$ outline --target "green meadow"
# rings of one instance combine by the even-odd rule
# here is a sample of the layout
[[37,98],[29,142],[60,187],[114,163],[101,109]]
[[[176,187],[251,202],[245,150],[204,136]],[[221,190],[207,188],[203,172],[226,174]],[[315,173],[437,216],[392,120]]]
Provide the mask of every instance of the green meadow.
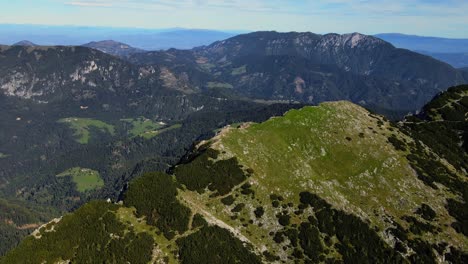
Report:
[[180,128],[183,125],[179,124],[174,124],[174,125],[161,129],[158,130],[148,131],[140,135],[142,137],[146,139],[150,139],[160,134],[171,130]]
[[98,172],[90,169],[78,167],[74,167],[63,172],[57,175],[57,177],[71,177],[76,184],[78,191],[82,192],[91,191],[99,188],[104,186],[104,182],[101,178]]
[[142,117],[137,117],[139,118],[135,118],[121,119],[121,121],[122,121],[129,125],[131,128],[128,129],[128,135],[132,137],[139,137],[139,136],[143,137],[148,138],[148,135],[155,131],[157,131],[166,125],[163,123],[156,123],[153,121],[149,119]]
[[91,136],[90,129],[92,127],[97,129],[102,132],[107,133],[113,136],[115,132],[114,126],[108,124],[99,120],[88,118],[79,118],[72,117],[68,118],[64,118],[59,120],[58,122],[64,124],[68,125],[74,132],[75,139],[78,143],[83,144],[88,144]]

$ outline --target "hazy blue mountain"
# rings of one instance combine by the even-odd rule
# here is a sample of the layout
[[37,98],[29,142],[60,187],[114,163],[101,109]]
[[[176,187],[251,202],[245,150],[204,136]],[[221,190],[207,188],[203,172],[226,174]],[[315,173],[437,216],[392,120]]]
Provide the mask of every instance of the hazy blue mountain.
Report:
[[223,40],[238,35],[235,33],[230,33],[219,31],[196,29],[183,29],[179,30],[163,32],[156,34],[133,34],[118,36],[115,39],[129,44],[133,46],[147,50],[157,50],[173,48],[182,49],[189,49],[200,46],[208,45],[216,41]]
[[434,53],[457,53],[468,52],[468,39],[454,39],[434,37],[417,36],[413,35],[409,35],[394,33],[389,33],[385,34],[379,34],[375,35],[375,36],[393,44],[395,46],[399,48],[403,48],[418,51],[424,51]]
[[36,44],[27,40],[23,40],[18,42],[14,44],[12,45],[14,46],[30,46],[32,47],[37,46]]
[[455,67],[467,67],[468,65],[468,52],[463,52],[465,53],[436,53],[428,54],[431,56],[435,58],[448,63]]
[[434,37],[427,37],[393,33],[389,34],[377,34],[376,36],[390,43],[399,48],[403,48],[415,51],[422,54],[430,56],[436,59],[447,63],[456,68],[464,67],[468,66],[468,39],[453,39]]
[[26,39],[39,45],[51,46],[56,45],[80,45],[98,40],[107,39],[111,39],[120,42],[126,43],[137,48],[149,50],[156,50],[172,48],[185,49],[189,49],[198,46],[208,45],[213,42],[231,37],[239,33],[234,31],[228,32],[211,30],[175,28],[159,29],[123,28],[99,27],[67,26],[25,25],[24,25],[0,24],[0,43],[10,45],[15,43],[21,40]]
[[423,54],[428,55],[434,58],[447,63],[457,68],[466,67],[468,66],[468,52],[458,53],[435,53],[423,51],[415,51]]
[[112,55],[123,57],[136,53],[142,52],[146,52],[145,51],[141,49],[135,48],[124,43],[118,42],[111,40],[105,40],[103,41],[91,42],[84,45],[83,46],[98,50]]

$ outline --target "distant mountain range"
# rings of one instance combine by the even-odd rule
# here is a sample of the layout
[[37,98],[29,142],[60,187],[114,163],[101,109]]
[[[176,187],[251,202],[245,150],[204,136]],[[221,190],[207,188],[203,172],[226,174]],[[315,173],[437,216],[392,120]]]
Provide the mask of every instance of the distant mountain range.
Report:
[[29,46],[31,47],[38,46],[38,45],[32,42],[25,40],[21,40],[23,41],[20,41],[16,43],[15,43],[11,46]]
[[418,52],[422,54],[428,55],[445,62],[457,68],[468,66],[468,39],[455,39],[409,35],[393,33],[391,34],[377,34],[376,36],[390,43],[399,48],[403,48]]
[[[330,100],[349,100],[383,113],[387,111],[397,111],[401,114],[417,110],[436,94],[451,86],[465,83],[466,73],[426,56],[403,49],[398,49],[378,38],[357,33],[340,35],[336,34],[321,35],[310,33],[255,32],[238,36],[189,50],[171,49],[164,51],[147,52],[116,41],[91,42],[83,46],[121,57],[130,63],[121,60],[111,63],[98,71],[93,70],[100,66],[97,60],[83,58],[102,57],[83,48],[60,47],[47,49],[52,53],[44,53],[42,47],[28,54],[31,66],[42,60],[55,60],[64,56],[71,61],[56,61],[68,72],[57,79],[57,85],[52,85],[51,78],[41,79],[37,72],[16,72],[26,78],[17,79],[18,75],[11,75],[12,68],[7,65],[3,68],[8,72],[0,72],[4,77],[0,85],[7,94],[49,102],[59,95],[61,99],[71,90],[57,87],[59,82],[77,86],[76,79],[83,78],[78,71],[100,73],[101,77],[82,80],[80,85],[88,86],[99,94],[104,91],[93,87],[110,86],[99,83],[114,81],[118,78],[133,75],[130,80],[119,80],[120,88],[126,85],[130,92],[141,77],[137,76],[142,67],[154,69],[166,86],[176,90],[193,93],[201,92],[232,97],[271,100],[294,101],[303,103],[314,104]],[[26,56],[26,54],[15,55],[17,49],[5,48],[5,56]],[[72,69],[76,59],[81,61],[83,69]],[[56,73],[57,69],[52,66],[44,74]],[[127,70],[120,72],[116,65],[126,65]],[[76,93],[82,93],[83,89],[76,89]],[[105,74],[116,74],[114,78]],[[57,89],[65,89],[58,94]]]
[[468,39],[455,39],[435,37],[418,36],[414,35],[408,35],[396,33],[390,33],[386,34],[379,34],[375,35],[375,36],[393,44],[395,46],[399,48],[404,48],[412,50],[417,50],[429,52],[434,53],[468,53]]
[[381,112],[386,110],[408,112],[416,110],[444,88],[465,82],[463,74],[449,65],[423,55],[403,49],[398,49],[381,39],[356,33],[341,35],[335,34],[319,35],[311,33],[294,33],[256,32],[238,36],[188,51],[174,50],[133,54],[129,59],[133,64],[159,66],[174,78],[173,84],[180,88],[184,82],[191,90],[202,89],[227,93],[235,93],[251,98],[274,100],[290,100],[313,104],[329,100],[346,99]]
[[467,67],[468,65],[468,52],[462,53],[435,53],[423,51],[415,51],[426,55],[427,55],[439,60],[447,63],[451,65],[456,68],[460,68]]
[[103,40],[112,40],[130,45],[140,49],[151,50],[158,50],[171,48],[188,49],[199,46],[211,44],[213,42],[235,36],[243,31],[222,31],[198,29],[171,28],[163,29],[114,28],[98,27],[62,26],[19,25],[0,24],[0,43],[10,45],[24,39],[44,46],[65,45],[80,45],[94,41]]
[[[47,219],[73,209],[90,199],[105,198],[117,199],[129,180],[148,171],[163,171],[176,164],[195,141],[209,138],[224,125],[242,122],[261,122],[292,108],[318,104],[324,101],[348,100],[391,118],[400,118],[419,109],[436,95],[452,86],[467,82],[467,74],[433,58],[394,46],[378,38],[357,33],[340,35],[334,34],[256,32],[237,36],[188,50],[175,49],[129,53],[123,51],[136,50],[129,45],[112,41],[96,42],[81,46],[0,46],[0,178],[0,198],[0,209],[9,211],[7,219],[0,219],[0,254],[12,247],[22,237]],[[81,173],[95,181],[89,190],[83,190],[73,175]],[[362,109],[347,103],[344,108]],[[357,136],[365,126],[353,132]],[[365,113],[367,121],[374,118]],[[331,127],[327,134],[338,130]],[[29,210],[17,210],[18,206]]]
[[[75,46],[102,40],[113,40],[143,50],[163,50],[172,48],[181,49],[190,49],[200,46],[208,45],[216,41],[227,39],[241,33],[245,33],[248,31],[225,31],[198,29],[175,28],[159,29],[117,28],[70,26],[13,25],[7,24],[0,24],[0,43],[11,45],[23,39],[45,46],[66,45]],[[453,39],[434,37],[428,37],[391,33],[374,35],[400,48],[404,48],[424,54],[445,62],[456,68],[468,67],[468,39]],[[136,50],[126,50],[123,54],[132,53]],[[107,48],[108,54],[113,52]],[[118,51],[113,49],[114,53]]]

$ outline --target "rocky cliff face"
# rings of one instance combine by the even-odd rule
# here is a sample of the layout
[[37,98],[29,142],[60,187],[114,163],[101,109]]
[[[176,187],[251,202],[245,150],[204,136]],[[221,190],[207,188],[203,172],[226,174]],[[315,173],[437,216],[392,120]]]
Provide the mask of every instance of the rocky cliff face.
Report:
[[138,68],[97,51],[80,47],[27,47],[14,46],[1,48],[0,77],[0,88],[5,95],[28,99],[44,103],[64,99],[81,100],[92,99],[104,94],[128,93],[135,89],[137,81],[142,78]]

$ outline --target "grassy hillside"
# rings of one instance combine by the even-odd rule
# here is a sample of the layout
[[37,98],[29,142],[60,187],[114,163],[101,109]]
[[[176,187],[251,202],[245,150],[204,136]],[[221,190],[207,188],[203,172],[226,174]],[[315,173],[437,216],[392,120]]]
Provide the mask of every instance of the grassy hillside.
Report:
[[142,117],[137,118],[123,119],[120,120],[130,125],[130,129],[128,130],[128,134],[133,137],[143,136],[159,129],[164,126],[164,124],[158,123],[156,123],[149,119],[147,119],[143,117]]
[[[237,159],[241,167],[249,169],[252,173],[248,180],[240,183],[234,191],[214,200],[211,193],[184,192],[184,198],[190,203],[222,220],[229,225],[237,227],[241,234],[247,236],[257,250],[265,249],[276,257],[286,262],[291,256],[304,254],[309,249],[297,246],[296,239],[287,236],[288,232],[299,233],[305,222],[323,221],[316,243],[323,245],[323,250],[315,250],[321,254],[347,261],[357,260],[356,253],[349,255],[352,250],[342,249],[336,245],[350,243],[344,238],[329,238],[333,233],[327,233],[326,225],[332,225],[336,231],[343,227],[338,223],[319,216],[317,211],[304,208],[303,196],[313,193],[325,207],[345,215],[353,215],[360,224],[352,228],[364,228],[363,233],[370,232],[369,238],[383,243],[379,254],[386,251],[385,246],[400,247],[395,256],[404,255],[415,260],[420,256],[408,252],[421,252],[440,243],[448,243],[467,251],[468,239],[453,228],[446,228],[455,220],[446,207],[446,198],[456,196],[442,189],[434,190],[419,179],[406,157],[409,152],[403,149],[397,150],[391,142],[396,140],[411,143],[411,139],[382,118],[371,114],[362,108],[347,102],[336,102],[291,111],[281,118],[275,118],[260,124],[251,124],[239,129],[229,128],[219,134],[210,144],[219,154],[214,160]],[[424,207],[434,213],[436,220],[427,221],[419,213]],[[396,229],[408,233],[402,240],[394,235]],[[176,177],[183,179],[183,175],[179,175],[176,169]],[[350,233],[362,231],[342,230]],[[427,257],[434,260],[435,254]],[[202,190],[209,185],[196,188]]]
[[77,167],[74,167],[63,172],[57,175],[57,177],[71,177],[73,181],[76,185],[77,191],[84,192],[97,189],[105,185],[98,172],[90,169]]
[[169,174],[149,173],[132,181],[120,204],[97,202],[88,204],[77,211],[45,226],[24,241],[4,258],[2,263],[21,263],[20,259],[26,259],[32,263],[65,261],[86,262],[93,258],[136,263],[336,263],[437,263],[443,260],[453,263],[462,263],[467,259],[468,241],[464,228],[466,214],[463,191],[466,181],[466,169],[459,168],[445,159],[440,159],[432,145],[416,138],[420,134],[403,123],[396,125],[352,103],[341,101],[289,111],[282,117],[276,117],[262,123],[251,123],[226,127],[213,139],[199,143]]
[[57,122],[66,124],[74,131],[74,135],[77,142],[81,144],[88,144],[90,137],[90,129],[93,128],[97,129],[103,133],[109,133],[110,135],[114,135],[114,127],[101,121],[93,119],[87,118],[65,118],[60,120]]

